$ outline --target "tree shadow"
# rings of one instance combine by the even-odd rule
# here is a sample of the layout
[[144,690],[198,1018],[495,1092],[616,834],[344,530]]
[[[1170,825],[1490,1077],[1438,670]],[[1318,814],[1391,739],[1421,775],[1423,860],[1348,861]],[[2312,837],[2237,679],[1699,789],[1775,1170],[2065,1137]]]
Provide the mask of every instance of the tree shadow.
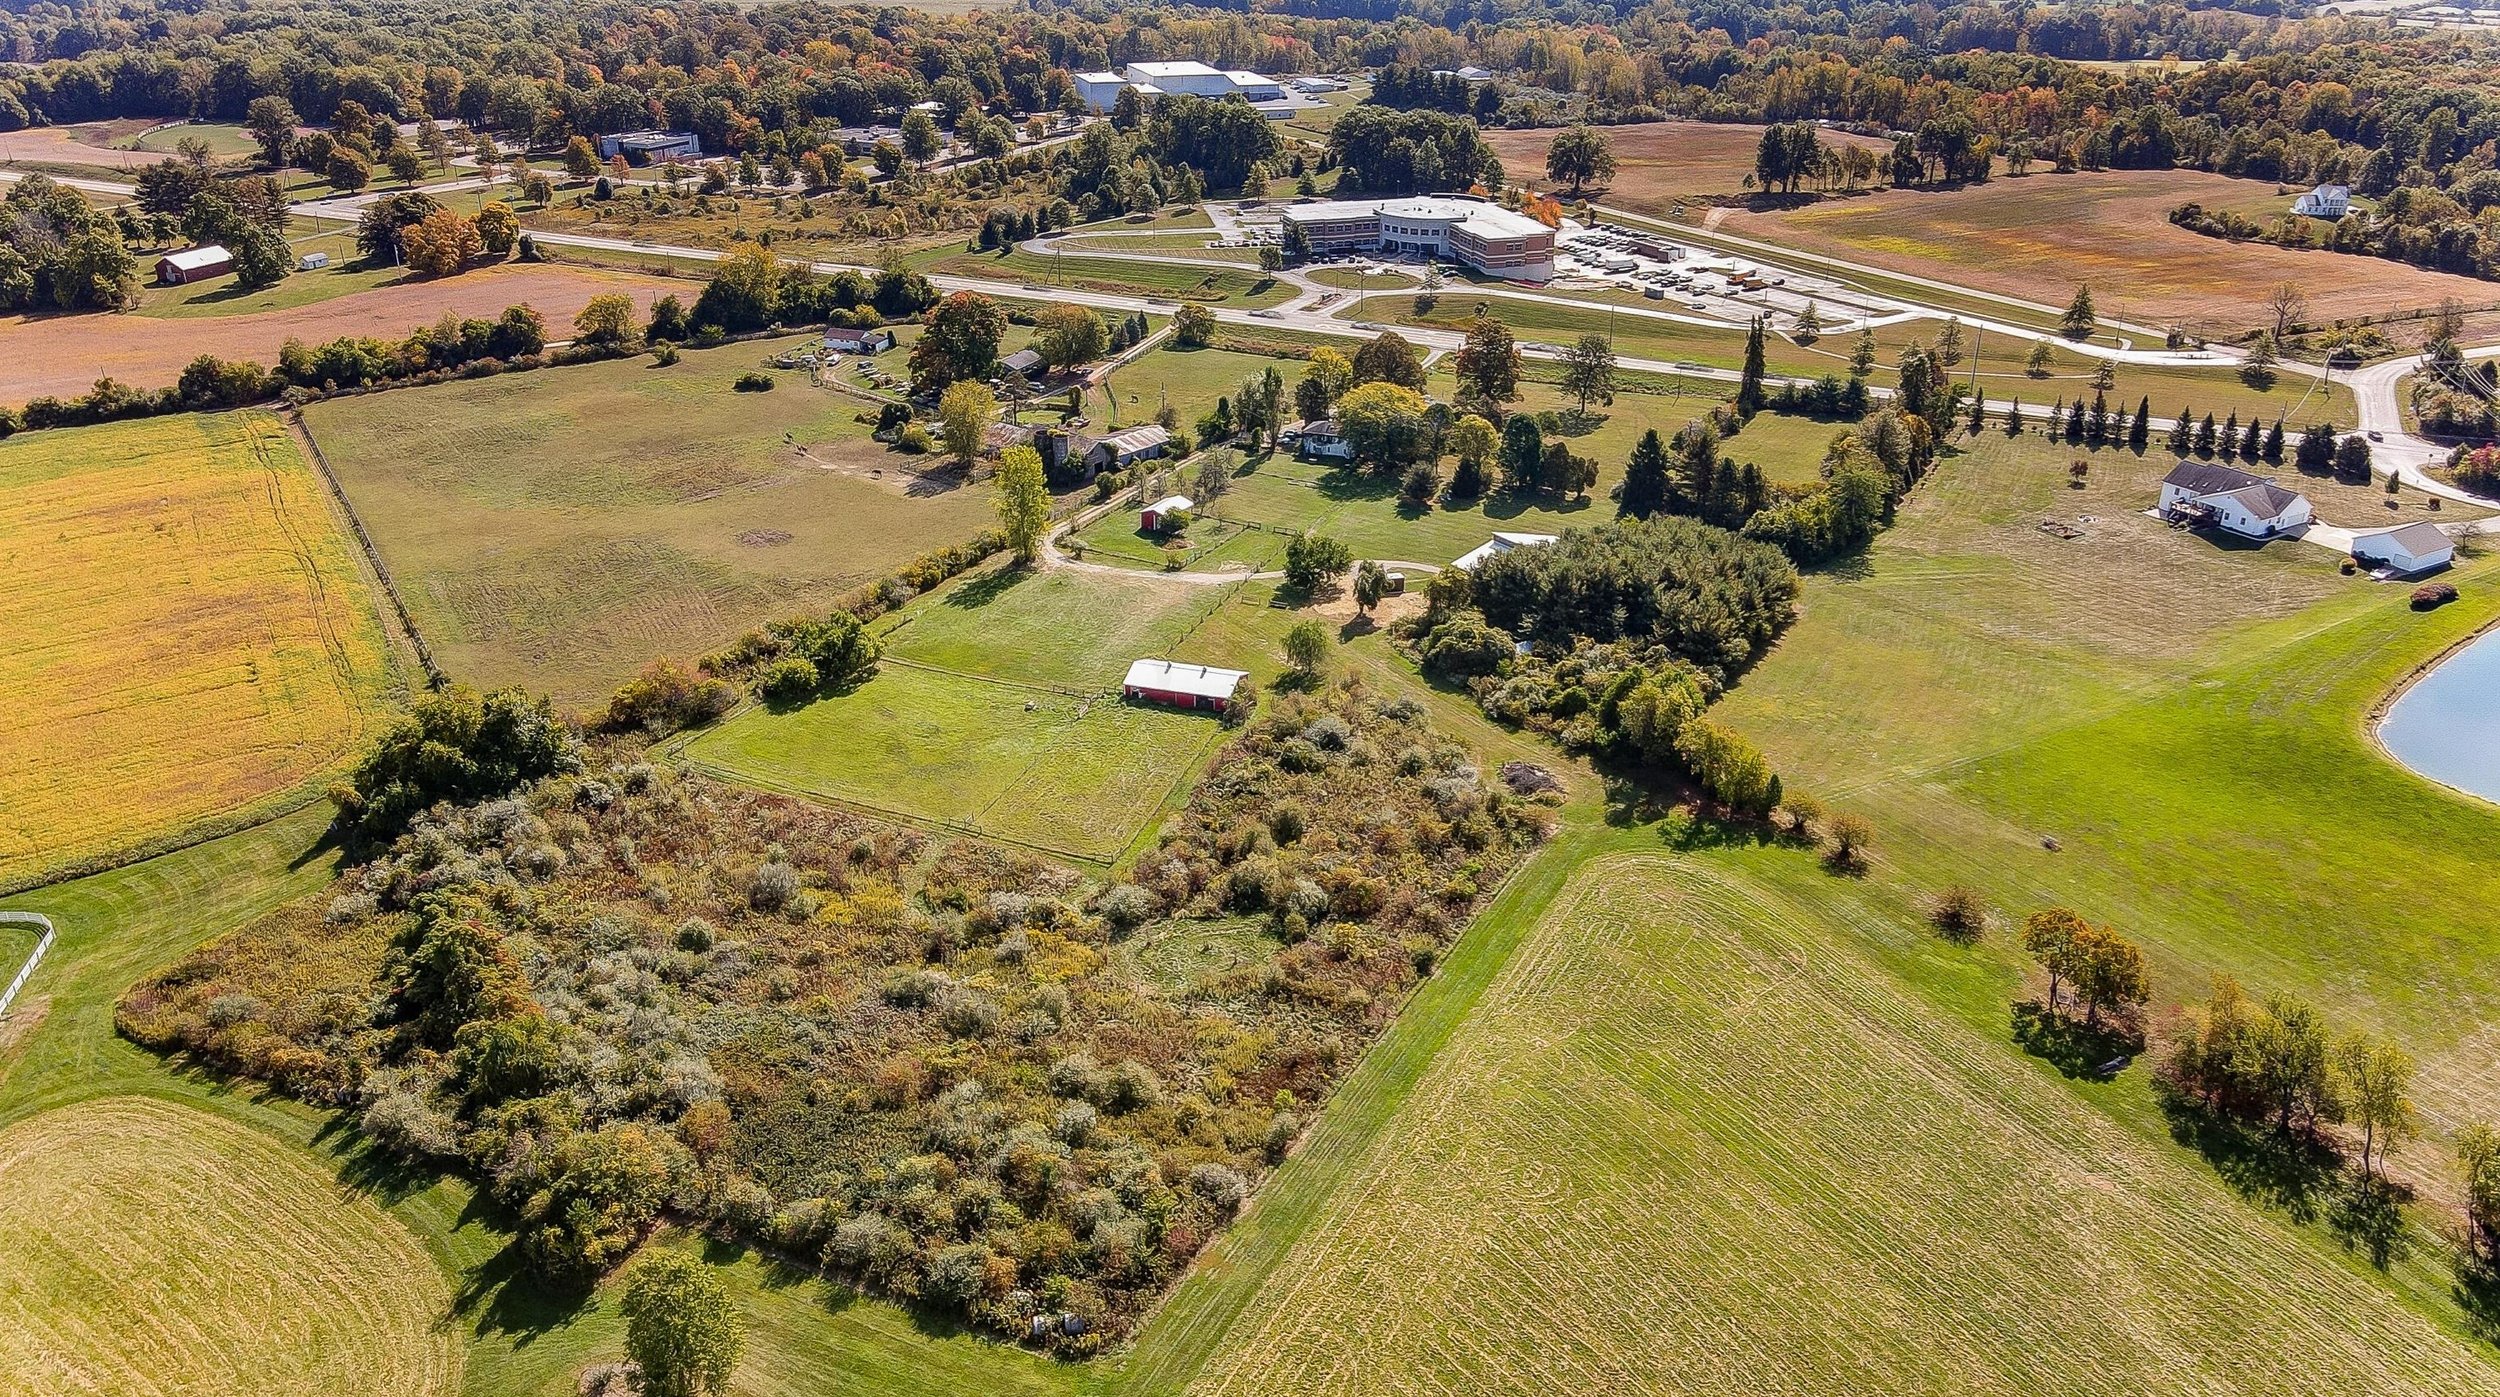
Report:
[[2375,1268],[2383,1271],[2410,1252],[2412,1229],[2401,1208],[2411,1197],[2411,1191],[2383,1177],[2347,1174],[2327,1211],[2327,1224],[2347,1249],[2362,1252]]
[[1008,567],[974,576],[947,592],[944,605],[972,610],[984,607],[997,600],[1018,584],[1037,574],[1029,568]]
[[2280,1131],[2267,1124],[2246,1122],[2206,1109],[2201,1102],[2163,1086],[2156,1095],[2176,1141],[2197,1151],[2229,1186],[2249,1200],[2280,1208],[2296,1222],[2313,1222],[2319,1215],[2322,1194],[2341,1172],[2342,1158],[2332,1147],[2311,1134]]
[[2069,1079],[2106,1080],[2123,1070],[2144,1047],[2143,1035],[2130,1024],[2107,1019],[2094,1026],[2052,1009],[2030,998],[2011,1006],[2013,1040],[2027,1053],[2049,1063]]
[[2500,1344],[2500,1263],[2470,1246],[2457,1256],[2452,1296],[2463,1313],[2469,1330],[2486,1343]]

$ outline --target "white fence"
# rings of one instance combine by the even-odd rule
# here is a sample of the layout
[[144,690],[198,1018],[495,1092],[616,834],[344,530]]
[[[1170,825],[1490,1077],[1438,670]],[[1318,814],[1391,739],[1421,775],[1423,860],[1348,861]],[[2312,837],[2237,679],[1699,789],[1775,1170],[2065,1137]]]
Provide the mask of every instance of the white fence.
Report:
[[0,924],[30,925],[41,928],[40,938],[33,950],[4,991],[0,991],[0,1017],[4,1019],[11,1004],[53,943],[56,934],[53,925],[47,917],[35,913],[0,911]]

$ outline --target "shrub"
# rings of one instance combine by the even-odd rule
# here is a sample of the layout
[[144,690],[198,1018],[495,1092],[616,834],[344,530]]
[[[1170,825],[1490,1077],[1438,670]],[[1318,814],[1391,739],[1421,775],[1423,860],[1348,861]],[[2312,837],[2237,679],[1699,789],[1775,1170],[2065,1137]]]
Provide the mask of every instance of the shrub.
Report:
[[907,454],[926,454],[934,449],[934,440],[923,424],[913,422],[903,427],[897,437],[896,444],[897,449]]
[[580,769],[579,749],[544,698],[533,699],[514,688],[484,694],[459,685],[419,697],[334,793],[344,822],[367,838],[393,835],[414,815],[439,801],[473,801],[504,795],[532,780]]
[[769,701],[779,703],[795,702],[813,695],[820,683],[818,667],[808,659],[797,656],[784,656],[765,668],[758,677],[756,687],[758,694]]
[[1864,818],[1852,813],[1842,813],[1831,818],[1826,824],[1827,860],[1835,869],[1853,872],[1863,868],[1866,861],[1866,850],[1872,841],[1872,827]]
[[1220,1213],[1228,1216],[1239,1208],[1248,1195],[1248,1183],[1238,1171],[1228,1166],[1212,1163],[1202,1163],[1192,1167],[1187,1175],[1190,1189],[1209,1200]]
[[1107,889],[1096,902],[1095,911],[1113,928],[1120,931],[1132,930],[1153,917],[1157,910],[1157,900],[1151,892],[1134,884],[1122,883]]
[[1966,886],[1956,885],[1946,889],[1938,896],[1930,910],[1930,922],[1949,939],[1965,942],[1976,939],[1984,929],[1988,914],[1984,903],[1976,892]]
[[761,913],[777,913],[787,907],[799,892],[797,873],[786,863],[771,861],[760,865],[749,877],[747,896],[750,907]]
[[652,347],[652,356],[656,366],[665,367],[674,366],[680,362],[681,356],[679,349],[673,344],[662,342]]
[[749,372],[740,375],[733,383],[733,390],[739,392],[763,392],[772,391],[777,387],[776,380],[769,375],[759,372]]
[[2410,595],[2410,606],[2417,611],[2427,611],[2454,601],[2458,598],[2458,590],[2450,583],[2426,583],[2415,588]]
[[673,661],[661,660],[652,663],[611,698],[604,725],[611,730],[645,732],[656,735],[709,722],[727,712],[736,702],[736,693],[729,684],[696,673]]

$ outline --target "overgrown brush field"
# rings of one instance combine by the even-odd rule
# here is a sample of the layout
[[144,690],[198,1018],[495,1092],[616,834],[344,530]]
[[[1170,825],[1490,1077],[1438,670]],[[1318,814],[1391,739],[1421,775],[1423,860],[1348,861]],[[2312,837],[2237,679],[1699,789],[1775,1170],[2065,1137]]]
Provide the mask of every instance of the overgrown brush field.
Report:
[[804,372],[774,371],[775,392],[734,393],[731,381],[805,338],[687,351],[679,364],[660,368],[647,357],[329,401],[310,407],[305,417],[392,569],[419,628],[453,676],[485,686],[520,683],[573,703],[595,703],[654,657],[692,658],[765,621],[815,608],[925,552],[969,538],[991,521],[988,493],[934,472],[935,460],[889,452],[854,416],[876,405],[849,393],[811,387]]
[[[2239,1200],[2191,1155],[2115,1120],[2004,1042],[1942,1017],[1864,946],[1922,959],[1923,928],[1819,873],[1802,851],[1758,851],[1697,859],[1650,851],[1585,863],[1247,1307],[1187,1389],[1199,1393],[1485,1391],[2143,1393],[2500,1392],[2500,1370],[2365,1273]],[[1964,976],[1949,964],[1929,972],[1942,985]]]
[[[1891,190],[1775,211],[1732,213],[1722,225],[1726,231],[1904,273],[1940,278],[1998,294],[2062,304],[2078,283],[2089,283],[2101,315],[2156,328],[2177,324],[2205,334],[2236,333],[2272,324],[2263,302],[2272,288],[2288,280],[2304,288],[2314,322],[2430,306],[2451,295],[2471,305],[2493,300],[2489,283],[2364,256],[2299,251],[2205,237],[2168,223],[2169,210],[2190,201],[2239,209],[2271,185],[2180,168],[2030,175],[1954,190]],[[2276,210],[2288,213],[2293,194],[2284,193]]]
[[0,598],[0,775],[0,884],[22,883],[46,870],[164,839],[204,820],[238,815],[311,785],[357,751],[391,706],[392,666],[369,588],[320,482],[273,416],[252,412],[185,416],[23,435],[0,445],[0,551],[11,577]]
[[315,1161],[279,1140],[196,1108],[142,1096],[115,1096],[59,1108],[0,1130],[0,1393],[177,1392],[211,1397],[322,1397],[346,1391],[383,1397],[449,1397],[460,1390],[461,1356],[454,1334],[439,1322],[452,1299],[445,1278],[415,1237],[368,1199],[346,1192]]

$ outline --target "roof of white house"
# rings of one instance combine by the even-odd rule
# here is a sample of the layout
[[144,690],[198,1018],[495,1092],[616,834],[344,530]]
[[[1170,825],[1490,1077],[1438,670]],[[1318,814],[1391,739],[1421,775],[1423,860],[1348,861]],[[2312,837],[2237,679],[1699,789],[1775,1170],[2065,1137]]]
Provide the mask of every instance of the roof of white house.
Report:
[[2415,521],[2397,527],[2363,534],[2356,538],[2355,543],[2379,541],[2395,545],[2409,555],[2418,558],[2444,551],[2453,551],[2453,540],[2436,525],[2428,521]]
[[1163,513],[1175,510],[1188,510],[1194,507],[1193,501],[1187,496],[1175,494],[1158,499],[1144,508],[1149,512]]
[[1535,533],[1496,531],[1486,543],[1455,560],[1451,566],[1462,571],[1468,571],[1485,560],[1520,547],[1545,545],[1557,541],[1557,536]]
[[1142,75],[1148,81],[1170,78],[1189,77],[1223,76],[1220,71],[1202,62],[1192,60],[1138,62],[1127,65],[1128,71]]
[[172,265],[179,270],[189,271],[231,262],[231,253],[221,245],[206,245],[168,254],[158,260]]
[[1152,659],[1141,659],[1131,662],[1124,679],[1124,687],[1136,687],[1217,699],[1229,699],[1239,682],[1246,677],[1246,671]]
[[2270,520],[2279,518],[2295,505],[2304,501],[2302,495],[2270,482],[2262,482],[2233,490],[2205,496],[2206,499],[2228,499],[2238,504],[2256,519]]
[[2225,464],[2181,459],[2164,480],[2163,484],[2176,486],[2199,496],[2224,493],[2266,483],[2265,478]]

